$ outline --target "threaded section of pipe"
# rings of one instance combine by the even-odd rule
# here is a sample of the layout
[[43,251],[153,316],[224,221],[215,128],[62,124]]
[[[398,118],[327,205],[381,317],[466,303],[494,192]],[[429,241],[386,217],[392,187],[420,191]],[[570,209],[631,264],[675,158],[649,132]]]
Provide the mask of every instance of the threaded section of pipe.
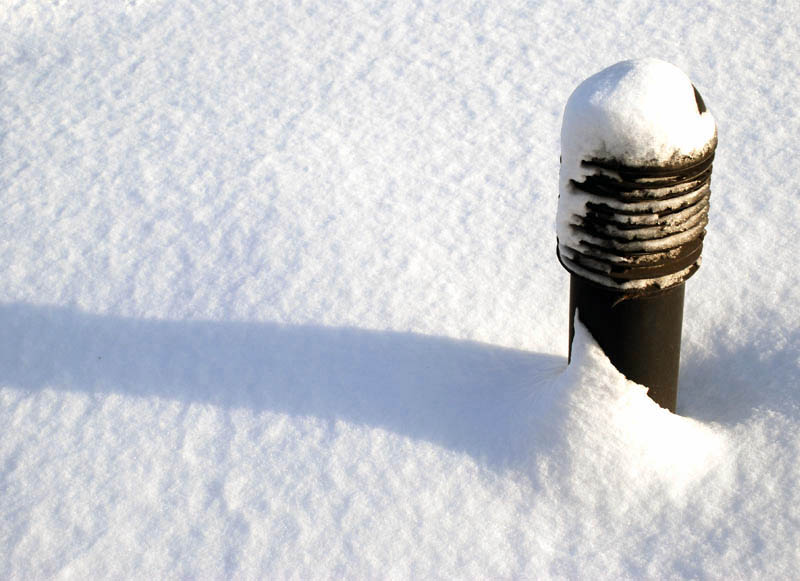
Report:
[[573,210],[569,217],[569,237],[565,240],[559,239],[558,256],[561,263],[568,271],[601,286],[626,292],[631,295],[654,294],[685,282],[700,266],[703,240],[708,219],[711,174],[716,142],[716,138],[695,157],[660,166],[627,166],[613,160],[595,159],[585,160],[580,164],[584,174],[582,181],[570,180],[568,190],[562,193],[584,202],[572,205]]

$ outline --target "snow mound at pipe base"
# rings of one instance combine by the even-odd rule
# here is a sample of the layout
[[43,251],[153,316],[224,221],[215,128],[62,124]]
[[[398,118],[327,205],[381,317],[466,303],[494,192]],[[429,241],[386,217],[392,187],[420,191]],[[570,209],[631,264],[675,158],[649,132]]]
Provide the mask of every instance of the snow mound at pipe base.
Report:
[[565,472],[559,478],[564,483],[584,490],[591,489],[598,491],[597,482],[604,482],[601,490],[664,489],[675,500],[679,500],[688,485],[701,480],[717,467],[717,459],[725,457],[728,444],[724,433],[707,424],[672,413],[660,407],[647,396],[647,388],[625,378],[611,363],[583,324],[576,320],[571,362],[564,372],[554,379],[550,387],[539,394],[533,423],[532,448],[540,453],[537,460],[539,472],[552,476],[554,472]]

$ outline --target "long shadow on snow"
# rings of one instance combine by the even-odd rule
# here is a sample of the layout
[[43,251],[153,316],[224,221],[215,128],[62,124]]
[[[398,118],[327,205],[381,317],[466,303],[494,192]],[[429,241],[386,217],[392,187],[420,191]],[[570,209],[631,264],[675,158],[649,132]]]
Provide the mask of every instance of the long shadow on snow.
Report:
[[566,358],[502,348],[485,344],[405,333],[259,323],[213,322],[175,322],[92,315],[69,308],[10,304],[0,305],[0,380],[3,384],[35,390],[47,387],[94,393],[119,393],[131,396],[153,396],[214,405],[354,422],[425,440],[466,453],[492,466],[504,465],[518,454],[530,399],[538,381],[564,367]]

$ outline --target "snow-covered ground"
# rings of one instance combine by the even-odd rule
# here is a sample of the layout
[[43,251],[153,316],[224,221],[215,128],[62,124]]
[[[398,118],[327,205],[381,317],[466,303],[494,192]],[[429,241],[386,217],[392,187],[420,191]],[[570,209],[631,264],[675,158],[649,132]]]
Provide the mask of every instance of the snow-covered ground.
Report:
[[[800,289],[798,284],[800,85],[800,11],[790,2],[585,2],[286,2],[10,0],[0,6],[0,522],[0,578],[706,578],[791,579],[800,567]],[[674,63],[690,77],[716,119],[719,135],[702,269],[688,282],[678,416],[660,409],[614,370],[580,327],[572,366],[566,367],[568,276],[554,256],[561,122],[566,100],[580,81],[617,61],[648,56]]]

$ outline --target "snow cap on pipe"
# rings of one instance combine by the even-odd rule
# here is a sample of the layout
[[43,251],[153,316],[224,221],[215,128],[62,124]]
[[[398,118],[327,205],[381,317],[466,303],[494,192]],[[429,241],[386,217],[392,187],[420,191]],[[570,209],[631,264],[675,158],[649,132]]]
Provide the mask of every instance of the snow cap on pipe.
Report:
[[622,61],[590,77],[578,86],[566,104],[562,128],[562,156],[557,224],[559,258],[567,270],[599,285],[635,295],[652,294],[681,283],[698,269],[708,215],[711,168],[717,140],[716,123],[690,79],[674,65],[655,59]]

